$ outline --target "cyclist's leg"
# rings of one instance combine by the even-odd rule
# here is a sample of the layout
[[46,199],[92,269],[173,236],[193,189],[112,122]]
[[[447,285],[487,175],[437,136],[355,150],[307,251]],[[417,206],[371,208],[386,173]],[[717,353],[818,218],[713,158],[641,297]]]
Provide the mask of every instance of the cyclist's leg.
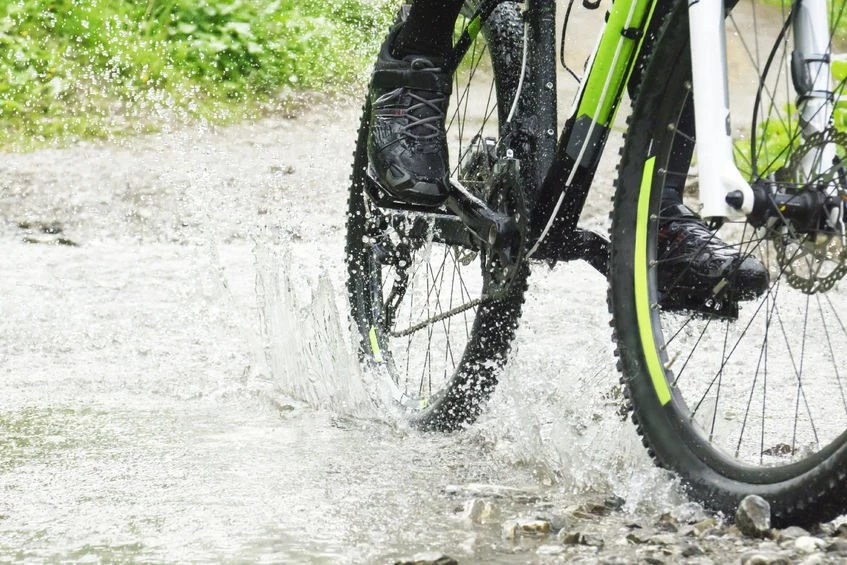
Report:
[[393,46],[392,53],[400,58],[410,55],[426,55],[443,57],[447,55],[452,46],[452,35],[454,25],[463,4],[464,0],[416,0],[412,5],[409,15]]
[[452,87],[452,78],[445,65],[445,58],[452,46],[452,30],[464,0],[419,0],[413,3],[409,16],[403,25],[392,30],[382,47],[374,71],[371,84],[372,116],[368,147],[371,169],[385,191],[398,200],[418,205],[438,207],[446,200],[449,184],[449,163],[445,129],[445,119]]

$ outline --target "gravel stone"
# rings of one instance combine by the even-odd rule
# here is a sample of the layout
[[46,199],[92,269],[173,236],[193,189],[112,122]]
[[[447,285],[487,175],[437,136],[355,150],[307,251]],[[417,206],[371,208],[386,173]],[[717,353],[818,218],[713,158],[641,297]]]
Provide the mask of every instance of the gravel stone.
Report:
[[401,560],[396,562],[395,565],[458,565],[458,562],[454,559],[446,555],[436,552],[423,552],[415,555],[409,559]]
[[604,539],[601,536],[593,534],[585,534],[583,538],[583,545],[600,548],[604,547],[605,543]]
[[740,503],[735,516],[735,523],[739,530],[745,535],[751,537],[764,537],[770,529],[770,504],[762,498],[756,495],[748,495]]
[[703,555],[703,550],[699,546],[691,544],[693,545],[686,545],[683,549],[681,553],[681,557],[691,557]]
[[549,534],[551,530],[550,524],[547,520],[524,519],[507,520],[503,525],[502,530],[502,534],[505,539],[515,539],[519,537],[530,536],[541,536]]
[[563,529],[573,529],[574,525],[572,520],[567,515],[546,511],[534,513],[534,518],[538,520],[544,520],[550,523],[551,529],[553,532],[557,532]]
[[590,502],[585,503],[569,507],[566,512],[571,518],[586,520],[595,520],[599,517],[607,516],[610,512],[610,510],[604,503]]
[[825,561],[824,557],[822,553],[814,553],[814,554],[807,556],[804,560],[800,562],[803,565],[822,565]]
[[654,545],[669,546],[673,546],[679,544],[679,537],[671,534],[659,534],[652,536],[648,539],[648,543]]
[[778,552],[782,549],[779,544],[775,543],[776,542],[770,540],[766,540],[759,543],[758,548],[759,551],[768,552]]
[[807,536],[801,536],[796,539],[793,546],[799,551],[805,553],[812,553],[816,551],[822,550],[827,546],[824,540],[819,538],[806,535]]
[[743,556],[741,561],[742,565],[791,565],[791,560],[787,557],[783,555],[774,553],[767,553],[763,552],[761,553],[754,553]]
[[650,538],[653,534],[648,531],[638,530],[640,531],[634,531],[629,533],[625,538],[628,542],[635,544],[643,544],[647,543]]
[[601,537],[594,534],[580,532],[578,531],[568,531],[562,530],[557,535],[557,539],[564,545],[582,545],[594,547],[604,547],[604,541]]
[[625,505],[626,501],[625,499],[619,496],[613,494],[607,497],[604,501],[604,506],[611,510],[620,510]]
[[465,502],[462,515],[467,519],[475,523],[483,523],[497,517],[497,507],[489,500],[475,498]]
[[800,537],[810,535],[808,531],[800,527],[795,526],[791,526],[785,529],[775,530],[774,537],[778,542],[785,540],[795,540]]
[[698,522],[693,526],[692,533],[697,537],[701,537],[709,534],[715,531],[718,525],[718,521],[714,517],[709,517],[705,519]]
[[679,532],[679,523],[676,518],[669,513],[663,513],[660,517],[657,523],[657,527],[662,530],[668,532]]
[[847,540],[840,538],[835,538],[827,547],[825,551],[835,553],[847,553]]
[[565,545],[574,545],[579,544],[582,538],[582,534],[577,531],[571,531],[561,530],[557,535],[557,540]]

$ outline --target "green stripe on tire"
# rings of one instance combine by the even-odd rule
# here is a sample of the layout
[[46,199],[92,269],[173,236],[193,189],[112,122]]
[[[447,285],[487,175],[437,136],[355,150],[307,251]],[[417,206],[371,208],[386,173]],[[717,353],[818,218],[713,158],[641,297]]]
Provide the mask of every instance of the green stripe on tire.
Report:
[[649,158],[645,163],[638,201],[634,264],[634,288],[637,318],[642,347],[649,374],[658,398],[662,406],[666,405],[671,399],[671,395],[657,351],[652,328],[652,314],[650,304],[648,280],[648,265],[647,250],[649,215],[649,207],[655,160],[655,156]]

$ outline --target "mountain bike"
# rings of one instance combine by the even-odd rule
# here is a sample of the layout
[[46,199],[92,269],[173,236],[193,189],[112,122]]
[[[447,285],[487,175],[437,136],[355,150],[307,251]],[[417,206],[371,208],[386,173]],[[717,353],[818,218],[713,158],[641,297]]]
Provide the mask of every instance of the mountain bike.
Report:
[[[847,350],[847,247],[845,243],[847,116],[842,96],[847,76],[844,0],[699,0],[613,0],[594,51],[584,67],[572,112],[559,131],[556,103],[558,55],[564,65],[565,28],[558,54],[556,4],[553,0],[467,1],[456,29],[454,91],[447,119],[453,186],[446,205],[435,212],[394,203],[368,172],[366,147],[370,108],[365,102],[354,158],[347,223],[348,292],[365,364],[391,379],[394,396],[421,430],[456,430],[474,421],[497,383],[520,318],[532,263],[583,259],[606,276],[616,353],[627,405],[647,449],[658,464],[680,474],[691,495],[714,509],[732,513],[743,496],[756,493],[770,502],[775,525],[826,520],[847,509],[847,374],[838,357]],[[739,297],[727,277],[709,288],[682,288],[664,273],[657,250],[662,220],[661,193],[679,187],[718,237],[766,265],[771,282],[760,297]],[[608,234],[579,227],[580,215],[618,109],[626,95],[632,100],[619,166]]]

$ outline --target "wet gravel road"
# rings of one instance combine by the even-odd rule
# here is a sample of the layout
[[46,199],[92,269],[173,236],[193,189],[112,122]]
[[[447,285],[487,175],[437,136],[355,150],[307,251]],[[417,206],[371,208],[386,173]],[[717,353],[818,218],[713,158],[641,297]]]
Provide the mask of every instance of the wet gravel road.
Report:
[[[769,532],[766,539],[749,538],[687,500],[671,476],[653,467],[629,422],[621,420],[602,278],[585,265],[537,266],[513,357],[485,416],[468,431],[450,435],[421,435],[408,429],[390,406],[375,405],[365,393],[349,334],[343,283],[343,211],[356,117],[353,104],[333,101],[298,116],[221,129],[193,128],[105,143],[1,156],[0,174],[0,562],[235,562],[394,563],[428,551],[447,555],[461,563],[711,563],[842,562],[846,545],[834,523],[806,532]],[[589,224],[603,225],[613,173],[607,163],[589,207]]]

